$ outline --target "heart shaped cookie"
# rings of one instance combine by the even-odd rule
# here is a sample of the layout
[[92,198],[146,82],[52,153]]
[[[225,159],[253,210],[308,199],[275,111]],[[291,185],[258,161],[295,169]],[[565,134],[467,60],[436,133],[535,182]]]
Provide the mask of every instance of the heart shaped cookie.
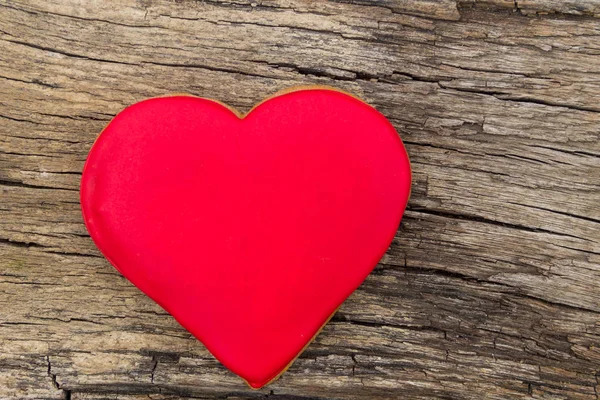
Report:
[[403,145],[390,121],[372,107],[354,97],[335,90],[317,87],[295,90],[267,99],[244,116],[215,101],[182,95],[144,100],[125,109],[108,124],[93,146],[86,161],[81,184],[81,201],[84,221],[96,245],[117,270],[162,307],[207,347],[225,366],[256,388],[263,386],[283,372],[325,324],[342,302],[358,287],[380,260],[394,236],[409,197],[411,181],[410,163]]

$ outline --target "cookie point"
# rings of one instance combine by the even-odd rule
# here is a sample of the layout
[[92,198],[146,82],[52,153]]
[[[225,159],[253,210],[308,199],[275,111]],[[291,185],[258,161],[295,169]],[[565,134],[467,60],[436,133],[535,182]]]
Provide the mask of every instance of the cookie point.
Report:
[[266,382],[247,382],[249,386],[253,389],[257,389],[257,390],[261,388],[267,384],[268,382],[268,381]]

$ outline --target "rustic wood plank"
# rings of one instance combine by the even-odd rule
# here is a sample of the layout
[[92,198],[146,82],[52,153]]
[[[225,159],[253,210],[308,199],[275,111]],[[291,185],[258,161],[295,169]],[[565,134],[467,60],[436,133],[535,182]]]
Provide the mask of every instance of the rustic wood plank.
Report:
[[466,7],[483,7],[490,9],[510,10],[523,15],[550,15],[563,14],[567,16],[587,16],[596,17],[600,16],[600,1],[558,0],[478,0],[470,1],[466,0],[459,3],[459,6]]
[[[493,398],[598,399],[600,366],[600,26],[598,1],[559,2],[551,0],[407,1],[216,0],[212,1],[120,0],[115,2],[25,1],[0,0],[0,319],[0,397],[96,399],[181,398],[377,398]],[[344,305],[311,346],[280,380],[260,391],[252,391],[220,365],[168,315],[125,280],[98,254],[81,221],[78,193],[80,172],[91,144],[110,118],[128,104],[149,97],[180,91],[215,98],[244,110],[281,88],[306,83],[327,84],[352,92],[372,103],[393,122],[407,145],[416,178],[409,208],[393,244],[373,274]]]

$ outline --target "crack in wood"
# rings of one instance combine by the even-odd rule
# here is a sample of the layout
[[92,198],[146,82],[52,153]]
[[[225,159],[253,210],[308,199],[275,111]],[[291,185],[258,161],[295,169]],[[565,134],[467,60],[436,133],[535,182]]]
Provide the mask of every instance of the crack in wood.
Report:
[[55,388],[62,391],[62,394],[63,400],[71,400],[71,391],[60,387],[62,386],[58,383],[56,374],[53,374],[51,369],[51,365],[50,356],[48,355],[46,356],[47,366],[47,373],[50,378],[51,378],[52,384]]
[[16,187],[33,189],[52,190],[56,190],[79,191],[79,189],[73,189],[61,187],[28,184],[23,182],[0,179],[0,186]]
[[509,223],[498,221],[475,215],[471,215],[462,213],[445,210],[437,210],[421,208],[412,208],[408,207],[406,211],[411,211],[418,213],[432,215],[446,218],[477,222],[498,226],[506,228],[519,230],[527,232],[540,233],[544,233],[559,236],[568,237],[585,241],[593,241],[590,239],[584,238],[569,234],[549,230],[545,229],[516,224]]

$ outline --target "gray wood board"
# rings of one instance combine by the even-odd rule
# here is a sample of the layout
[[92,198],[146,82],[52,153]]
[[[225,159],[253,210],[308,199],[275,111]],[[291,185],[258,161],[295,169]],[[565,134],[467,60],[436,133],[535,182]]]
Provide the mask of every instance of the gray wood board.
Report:
[[[599,399],[600,355],[600,25],[598,0],[467,1],[335,1],[281,0],[187,1],[146,0],[134,1],[0,0],[0,398],[96,399],[245,398],[339,399],[390,398],[482,398]],[[255,392],[212,358],[202,345],[112,268],[93,245],[80,216],[78,186],[87,152],[102,128],[125,106],[148,97],[183,92],[216,99],[245,111],[275,91],[297,84],[326,84],[357,94],[391,119],[409,150],[415,180],[410,204],[394,242],[378,267],[281,379]]]

